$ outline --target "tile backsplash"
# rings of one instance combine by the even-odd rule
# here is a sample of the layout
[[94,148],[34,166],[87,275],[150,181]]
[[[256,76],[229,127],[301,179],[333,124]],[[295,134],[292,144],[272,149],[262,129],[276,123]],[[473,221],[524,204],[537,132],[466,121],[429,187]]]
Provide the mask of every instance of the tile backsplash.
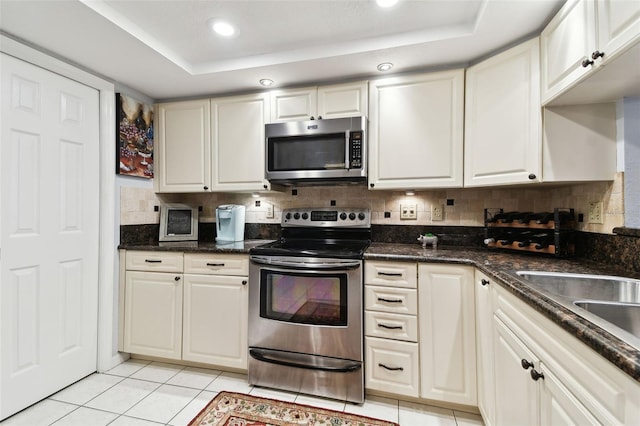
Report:
[[[578,225],[578,230],[611,235],[613,228],[624,226],[623,172],[616,174],[615,181],[583,183],[559,186],[517,186],[506,188],[473,188],[418,191],[409,196],[402,191],[372,191],[363,186],[303,187],[297,188],[297,195],[292,195],[292,188],[281,193],[273,192],[254,197],[250,194],[210,193],[186,194],[155,194],[151,188],[121,187],[121,225],[159,224],[159,213],[153,210],[162,203],[179,202],[202,206],[199,222],[215,222],[215,208],[221,204],[242,204],[246,206],[246,223],[280,223],[282,210],[287,208],[304,207],[329,207],[333,199],[337,207],[364,207],[372,210],[372,223],[376,225],[483,226],[483,208],[502,208],[506,211],[550,211],[555,207],[574,208],[577,214],[583,213],[586,219]],[[589,202],[603,201],[604,224],[588,224],[586,220]],[[417,220],[400,220],[400,203],[417,205]],[[431,211],[433,205],[444,205],[444,221],[432,221]],[[267,204],[274,206],[274,219],[266,218]],[[453,200],[453,205],[447,205],[447,200]],[[385,213],[391,215],[387,219]]]

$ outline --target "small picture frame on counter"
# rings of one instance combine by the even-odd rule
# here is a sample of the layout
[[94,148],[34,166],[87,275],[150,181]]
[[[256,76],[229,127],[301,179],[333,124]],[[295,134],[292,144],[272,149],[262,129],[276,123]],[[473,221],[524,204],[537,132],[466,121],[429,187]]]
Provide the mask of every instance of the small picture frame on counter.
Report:
[[190,241],[198,241],[198,207],[186,204],[172,203],[170,204],[162,204],[160,208],[160,223],[159,242]]

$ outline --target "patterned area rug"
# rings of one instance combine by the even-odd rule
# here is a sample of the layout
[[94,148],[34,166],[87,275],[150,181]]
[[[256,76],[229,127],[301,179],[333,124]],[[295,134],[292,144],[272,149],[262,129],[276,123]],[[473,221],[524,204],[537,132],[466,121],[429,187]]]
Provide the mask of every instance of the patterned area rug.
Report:
[[224,392],[218,394],[187,426],[292,426],[296,425],[307,426],[399,426],[395,423],[326,409],[253,396],[240,393]]

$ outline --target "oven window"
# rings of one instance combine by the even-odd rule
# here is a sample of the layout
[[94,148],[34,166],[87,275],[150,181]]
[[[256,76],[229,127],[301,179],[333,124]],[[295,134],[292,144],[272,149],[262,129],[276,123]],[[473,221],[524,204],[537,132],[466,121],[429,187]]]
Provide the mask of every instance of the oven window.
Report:
[[316,170],[339,169],[346,169],[346,140],[345,133],[308,136],[272,138],[268,139],[268,153],[269,171]]
[[307,274],[269,271],[262,269],[261,274],[260,299],[260,315],[264,318],[296,323],[335,326],[347,326],[347,275],[342,273],[332,274]]

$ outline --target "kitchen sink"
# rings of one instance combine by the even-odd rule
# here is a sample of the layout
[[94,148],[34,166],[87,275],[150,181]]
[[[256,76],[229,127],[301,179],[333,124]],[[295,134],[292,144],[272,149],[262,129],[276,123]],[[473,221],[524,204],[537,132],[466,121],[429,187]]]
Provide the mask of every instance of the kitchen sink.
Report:
[[640,304],[626,304],[606,302],[590,301],[577,301],[573,304],[619,327],[640,338]]
[[583,299],[640,304],[640,280],[611,276],[578,274],[558,273],[535,271],[517,271],[518,275],[523,278],[534,287],[556,295],[574,299]]
[[530,286],[568,309],[635,347],[640,349],[640,280],[615,276],[563,273],[540,271],[517,271],[515,275]]

